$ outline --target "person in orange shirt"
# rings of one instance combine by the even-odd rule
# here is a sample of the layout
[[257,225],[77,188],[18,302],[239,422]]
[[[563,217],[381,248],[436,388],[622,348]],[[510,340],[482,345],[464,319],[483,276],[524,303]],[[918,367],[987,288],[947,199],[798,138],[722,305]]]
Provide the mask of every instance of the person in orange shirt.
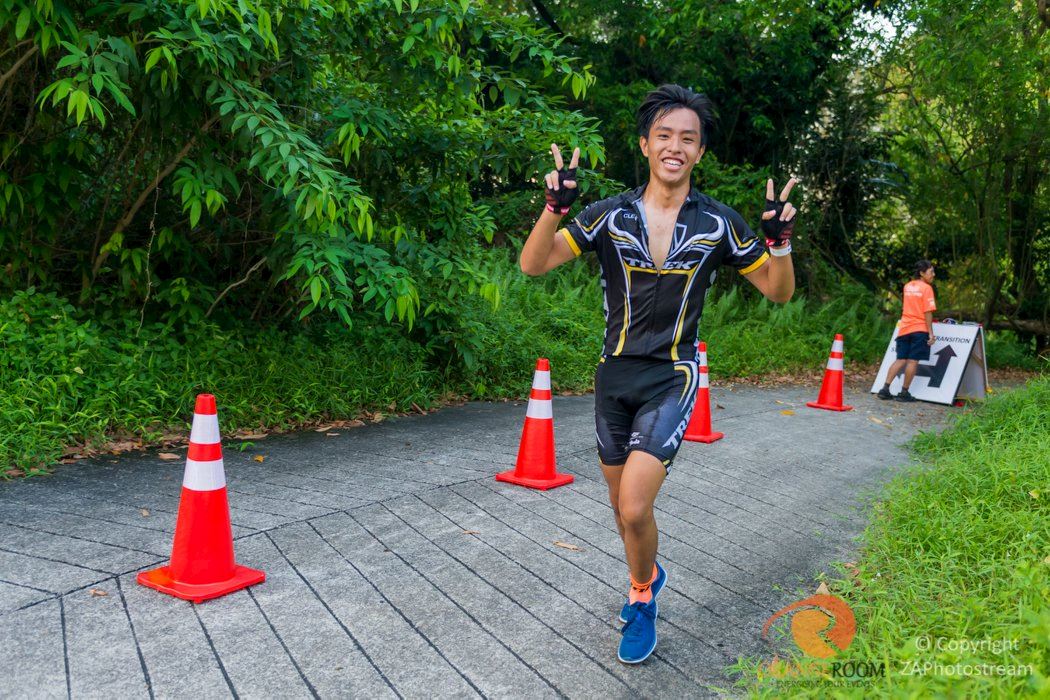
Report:
[[886,377],[886,383],[877,395],[881,399],[891,399],[890,384],[903,369],[904,373],[903,386],[896,399],[905,403],[917,400],[908,391],[921,361],[930,359],[930,348],[935,342],[932,326],[933,313],[936,309],[934,290],[931,285],[935,272],[932,263],[927,260],[920,260],[915,264],[914,278],[905,285],[903,291],[903,313],[898,325],[898,334],[896,340],[896,360],[890,367]]

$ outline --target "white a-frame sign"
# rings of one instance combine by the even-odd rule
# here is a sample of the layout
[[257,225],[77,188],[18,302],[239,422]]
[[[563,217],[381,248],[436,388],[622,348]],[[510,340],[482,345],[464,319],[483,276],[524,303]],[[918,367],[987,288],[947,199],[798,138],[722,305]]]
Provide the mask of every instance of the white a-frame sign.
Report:
[[[930,359],[919,363],[918,371],[910,387],[910,392],[916,399],[949,405],[957,398],[974,399],[984,399],[988,387],[983,328],[976,324],[933,323],[935,343],[931,348]],[[895,342],[897,334],[895,330],[871,390],[874,394],[884,385],[889,367],[896,359]],[[891,392],[895,395],[900,391],[903,381],[903,373],[891,381]]]

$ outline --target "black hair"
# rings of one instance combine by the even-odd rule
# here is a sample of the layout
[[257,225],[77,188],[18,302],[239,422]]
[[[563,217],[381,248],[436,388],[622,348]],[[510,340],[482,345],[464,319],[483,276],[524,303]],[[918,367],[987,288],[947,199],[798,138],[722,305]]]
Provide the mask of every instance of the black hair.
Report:
[[925,259],[921,259],[913,264],[913,278],[918,279],[922,273],[933,266],[932,262]]
[[714,127],[715,113],[713,104],[705,95],[696,93],[690,89],[674,84],[665,84],[649,92],[637,110],[637,126],[639,135],[648,139],[650,129],[655,121],[674,109],[685,108],[693,110],[699,118],[701,125],[700,144],[705,147],[708,142],[708,136]]

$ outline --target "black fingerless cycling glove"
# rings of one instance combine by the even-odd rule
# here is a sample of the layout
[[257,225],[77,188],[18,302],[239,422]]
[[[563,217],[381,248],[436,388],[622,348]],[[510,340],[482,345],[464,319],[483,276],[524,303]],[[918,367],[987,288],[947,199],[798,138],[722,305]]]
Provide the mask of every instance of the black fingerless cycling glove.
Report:
[[570,188],[565,186],[565,181],[576,181],[576,168],[562,168],[557,171],[559,190],[554,190],[548,187],[544,188],[547,208],[556,213],[563,215],[567,213],[579,194],[579,186]]
[[774,211],[775,215],[770,219],[761,221],[761,229],[766,238],[767,247],[779,247],[788,241],[793,233],[795,221],[794,217],[789,221],[781,221],[779,218],[783,211],[786,202],[777,202],[766,199],[764,212]]

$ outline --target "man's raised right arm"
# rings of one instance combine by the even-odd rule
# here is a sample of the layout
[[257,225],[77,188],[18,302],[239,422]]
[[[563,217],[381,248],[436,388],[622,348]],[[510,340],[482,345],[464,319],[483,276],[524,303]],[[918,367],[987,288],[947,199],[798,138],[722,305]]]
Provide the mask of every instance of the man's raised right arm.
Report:
[[522,248],[519,260],[521,269],[526,275],[535,276],[544,274],[557,266],[577,257],[563,236],[558,234],[562,215],[545,209],[535,224]]
[[545,176],[547,205],[532,229],[522,249],[519,259],[520,267],[525,274],[532,276],[542,275],[554,268],[572,259],[576,256],[565,237],[558,234],[561,219],[568,211],[578,192],[575,175],[580,153],[579,148],[575,149],[568,170],[564,168],[561,154],[557,146],[553,143],[551,148],[556,168]]

